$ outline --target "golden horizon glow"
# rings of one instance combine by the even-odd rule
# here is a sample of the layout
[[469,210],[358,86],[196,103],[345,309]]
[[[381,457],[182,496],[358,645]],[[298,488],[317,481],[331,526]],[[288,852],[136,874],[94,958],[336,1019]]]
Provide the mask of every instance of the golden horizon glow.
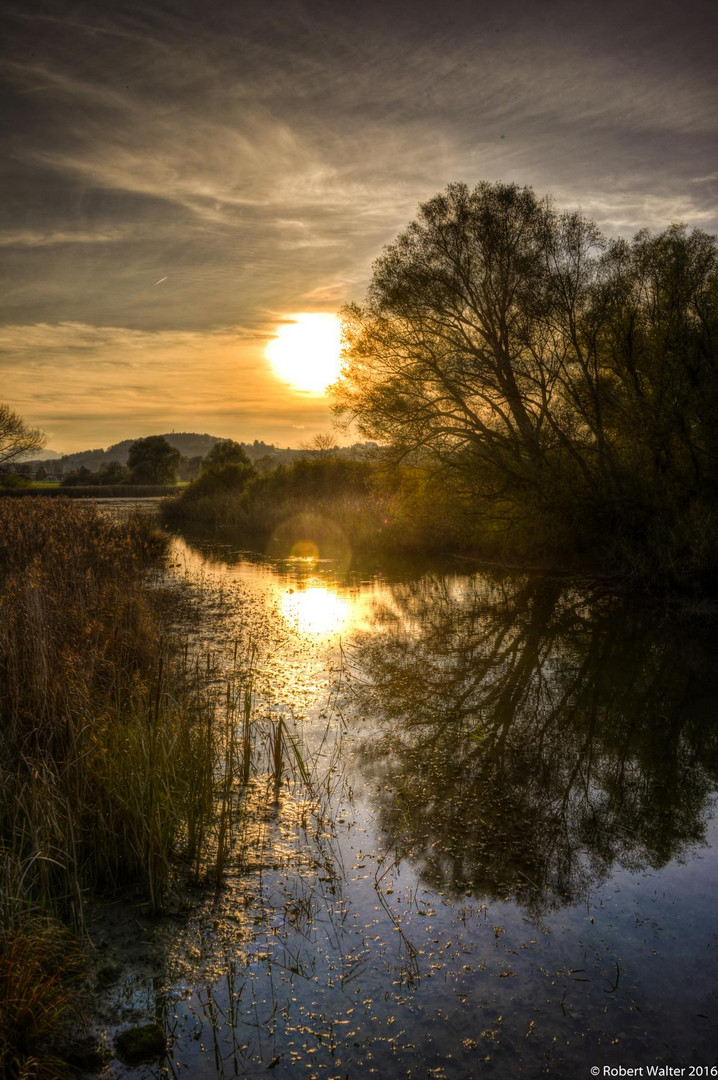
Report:
[[275,374],[295,390],[322,395],[328,386],[338,378],[341,366],[341,323],[335,315],[316,313],[299,313],[288,317],[292,320],[279,327],[276,335],[267,345],[265,353]]

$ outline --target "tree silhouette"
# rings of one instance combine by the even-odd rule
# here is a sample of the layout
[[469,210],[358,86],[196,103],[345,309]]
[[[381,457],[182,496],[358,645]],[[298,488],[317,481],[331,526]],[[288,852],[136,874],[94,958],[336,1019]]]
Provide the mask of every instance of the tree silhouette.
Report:
[[40,430],[28,427],[20,417],[7,405],[0,402],[0,465],[6,464],[18,460],[30,453],[41,449],[45,444],[46,440],[44,434]]
[[180,452],[169,444],[164,436],[152,436],[136,441],[128,450],[128,467],[130,471],[130,482],[136,484],[167,484],[176,483],[177,471],[181,457]]
[[491,581],[484,577],[456,579],[428,576],[392,588],[379,634],[371,633],[346,649],[348,684],[359,715],[378,718],[361,745],[361,764],[370,778],[380,829],[399,856],[409,856],[432,886],[455,894],[500,897],[510,894],[535,911],[575,900],[590,884],[603,880],[615,864],[633,868],[661,866],[704,838],[706,816],[718,772],[718,744],[710,710],[717,683],[708,659],[714,646],[710,628],[693,627],[681,637],[628,605],[607,604],[551,578]]
[[250,460],[246,452],[241,444],[231,439],[218,440],[203,459],[201,467],[202,472],[220,469],[228,465],[235,465],[250,466]]
[[713,237],[674,226],[656,237],[642,232],[630,243],[605,239],[594,224],[576,213],[559,213],[550,201],[516,185],[480,183],[473,191],[458,183],[420,207],[419,216],[376,262],[365,304],[344,310],[345,366],[334,391],[336,412],[345,420],[354,420],[363,436],[382,440],[394,459],[438,468],[457,496],[534,542],[626,552],[645,548],[671,573],[679,562],[709,567],[718,553],[718,523],[714,509],[718,486],[718,354],[718,248]]

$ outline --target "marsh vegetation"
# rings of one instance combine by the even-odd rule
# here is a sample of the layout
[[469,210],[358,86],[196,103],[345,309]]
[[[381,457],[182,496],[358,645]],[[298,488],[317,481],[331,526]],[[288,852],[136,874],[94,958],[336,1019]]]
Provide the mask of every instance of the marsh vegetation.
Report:
[[162,572],[169,542],[148,518],[137,514],[118,524],[91,505],[63,500],[4,500],[0,506],[0,711],[4,735],[0,755],[0,855],[2,859],[0,957],[0,1067],[7,1078],[64,1076],[77,1064],[76,1038],[68,1036],[68,1022],[81,1025],[83,1001],[98,961],[87,944],[87,914],[98,897],[123,896],[130,907],[161,912],[179,881],[220,884],[240,821],[242,797],[259,770],[269,772],[279,784],[289,748],[296,767],[302,754],[281,722],[259,723],[253,711],[254,647],[244,634],[225,651],[193,649],[170,631],[169,589]]

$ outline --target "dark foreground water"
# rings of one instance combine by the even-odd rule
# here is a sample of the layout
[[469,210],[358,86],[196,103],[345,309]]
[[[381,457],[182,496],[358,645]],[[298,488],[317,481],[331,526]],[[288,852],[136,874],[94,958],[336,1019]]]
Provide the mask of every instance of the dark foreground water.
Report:
[[113,1060],[104,1077],[446,1078],[620,1075],[609,1069],[670,1066],[694,1076],[718,1075],[718,942],[715,802],[718,770],[716,629],[700,621],[663,619],[633,603],[592,597],[586,590],[556,579],[464,573],[346,577],[331,564],[302,559],[275,562],[177,540],[174,561],[179,588],[201,597],[202,619],[192,616],[186,627],[192,645],[231,653],[233,640],[259,643],[256,710],[287,725],[285,781],[278,787],[259,774],[246,800],[224,889],[189,895],[173,919],[143,923],[118,905],[99,929],[112,977],[103,1008],[108,1040],[122,1026],[158,1017],[171,1041],[167,1060],[132,1070]]

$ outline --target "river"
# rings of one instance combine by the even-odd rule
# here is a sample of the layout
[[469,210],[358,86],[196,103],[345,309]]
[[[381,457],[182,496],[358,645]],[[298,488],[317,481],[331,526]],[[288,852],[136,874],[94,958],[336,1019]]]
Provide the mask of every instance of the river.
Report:
[[131,1069],[114,1059],[102,1075],[136,1079],[153,1077],[420,1078],[588,1077],[592,1067],[709,1067],[717,1065],[718,936],[715,804],[718,772],[716,631],[706,621],[663,617],[633,601],[597,595],[575,581],[532,575],[490,575],[459,569],[354,572],[307,555],[280,560],[251,555],[230,544],[176,536],[170,561],[178,594],[190,597],[184,629],[193,644],[226,656],[235,641],[258,648],[255,709],[286,725],[284,780],[279,786],[259,777],[250,791],[223,889],[194,893],[170,919],[128,923],[120,912],[106,938],[120,974],[101,1003],[109,1038],[120,1026],[158,1017],[170,1039],[167,1061]]

